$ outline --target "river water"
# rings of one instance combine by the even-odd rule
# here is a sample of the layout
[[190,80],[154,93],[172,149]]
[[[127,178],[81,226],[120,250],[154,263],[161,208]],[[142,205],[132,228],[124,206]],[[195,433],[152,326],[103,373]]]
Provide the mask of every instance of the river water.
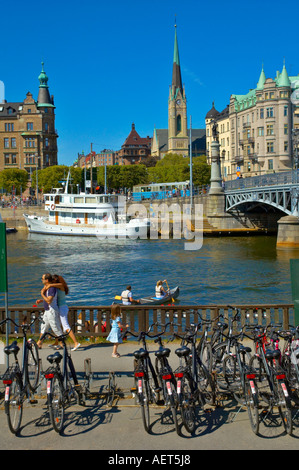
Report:
[[[180,285],[180,294],[179,303],[183,305],[240,304],[259,304],[292,303],[290,275],[290,259],[298,257],[299,251],[276,250],[276,236],[227,237],[205,238],[201,249],[197,251],[184,251],[184,240],[100,240],[96,238],[85,238],[46,236],[21,231],[7,236],[9,298],[9,306],[32,306],[40,295],[42,274],[46,272],[61,274],[69,284],[70,292],[68,299],[68,305],[111,305],[115,295],[119,295],[131,283],[134,298],[154,294],[156,281],[166,279],[171,287]],[[0,293],[0,306],[4,306],[4,296]]]

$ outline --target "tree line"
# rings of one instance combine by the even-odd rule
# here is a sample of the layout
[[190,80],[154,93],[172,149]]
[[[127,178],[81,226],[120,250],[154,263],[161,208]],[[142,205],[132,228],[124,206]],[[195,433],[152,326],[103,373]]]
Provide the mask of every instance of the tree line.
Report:
[[[189,180],[190,176],[190,170],[189,159],[173,153],[168,153],[163,159],[158,161],[154,166],[148,167],[142,164],[136,165],[106,166],[106,176],[107,190],[132,189],[134,185],[143,184],[176,182]],[[76,193],[78,188],[84,191],[85,170],[80,168],[69,167],[65,165],[55,165],[38,171],[38,189],[44,193],[48,192],[55,187],[62,187],[70,169],[70,182],[73,188],[72,192]],[[29,176],[27,170],[13,169],[5,169],[0,172],[0,190],[11,193],[13,187],[18,195],[25,191],[29,183]],[[206,157],[202,156],[193,158],[192,172],[193,176],[193,184],[196,186],[202,186],[210,183],[210,167],[206,162]],[[103,188],[105,184],[105,167],[98,167],[93,169],[92,178],[94,183]],[[36,169],[31,176],[31,187],[36,190]],[[86,169],[86,179],[90,180],[90,170]]]

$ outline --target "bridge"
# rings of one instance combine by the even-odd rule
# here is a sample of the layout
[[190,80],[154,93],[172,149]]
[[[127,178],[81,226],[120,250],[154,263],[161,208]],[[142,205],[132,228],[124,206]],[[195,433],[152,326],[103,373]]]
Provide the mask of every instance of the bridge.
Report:
[[224,187],[225,201],[225,207],[226,211],[231,211],[235,209],[240,209],[244,208],[252,210],[261,205],[267,210],[268,205],[288,215],[298,216],[299,184],[299,176],[297,170],[275,173],[238,179],[226,182]]

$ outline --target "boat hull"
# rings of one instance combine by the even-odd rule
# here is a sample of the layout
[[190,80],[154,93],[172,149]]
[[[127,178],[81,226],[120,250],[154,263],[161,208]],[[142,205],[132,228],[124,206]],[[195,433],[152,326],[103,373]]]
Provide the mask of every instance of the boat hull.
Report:
[[168,294],[161,298],[151,297],[152,296],[146,297],[144,297],[140,299],[140,304],[143,305],[161,305],[173,300],[177,299],[179,296],[180,291],[178,286],[169,291],[169,294]]
[[113,224],[109,223],[91,227],[87,225],[76,224],[68,225],[58,225],[49,223],[42,217],[28,215],[24,214],[25,221],[29,232],[49,235],[70,236],[84,236],[104,238],[147,238],[147,234],[149,229],[149,224],[145,219],[145,221],[134,219],[128,223],[120,224]]

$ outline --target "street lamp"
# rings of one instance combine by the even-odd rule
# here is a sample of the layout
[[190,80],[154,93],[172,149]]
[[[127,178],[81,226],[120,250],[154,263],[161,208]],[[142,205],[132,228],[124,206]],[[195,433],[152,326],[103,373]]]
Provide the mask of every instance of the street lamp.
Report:
[[38,155],[39,154],[35,154],[36,166],[36,196],[37,206],[38,204],[38,159],[42,157],[38,156]]

